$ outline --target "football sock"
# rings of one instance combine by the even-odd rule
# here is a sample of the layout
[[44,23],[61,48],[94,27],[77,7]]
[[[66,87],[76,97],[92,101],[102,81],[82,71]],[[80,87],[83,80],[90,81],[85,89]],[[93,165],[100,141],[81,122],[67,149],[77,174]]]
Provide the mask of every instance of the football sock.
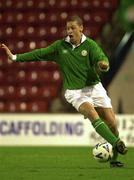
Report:
[[108,142],[113,146],[115,146],[116,142],[120,139],[119,138],[115,136],[105,123],[106,122],[104,122],[99,118],[95,120],[92,122],[92,124],[98,134],[100,135]]
[[[113,162],[117,161],[118,155],[118,153],[116,149],[114,147],[113,149],[113,156],[110,161],[111,162]],[[118,137],[120,136],[115,136]]]
[[113,149],[113,156],[110,161],[110,162],[114,162],[117,161],[118,155],[118,153],[116,149],[114,147]]

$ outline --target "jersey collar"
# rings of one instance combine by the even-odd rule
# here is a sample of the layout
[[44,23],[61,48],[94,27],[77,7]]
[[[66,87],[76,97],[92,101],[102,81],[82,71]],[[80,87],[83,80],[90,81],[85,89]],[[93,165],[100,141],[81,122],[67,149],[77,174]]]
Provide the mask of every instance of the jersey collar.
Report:
[[82,36],[80,44],[76,45],[73,45],[70,41],[70,37],[68,35],[65,39],[65,41],[71,44],[73,49],[74,49],[79,46],[85,41],[87,37],[83,34],[82,35]]

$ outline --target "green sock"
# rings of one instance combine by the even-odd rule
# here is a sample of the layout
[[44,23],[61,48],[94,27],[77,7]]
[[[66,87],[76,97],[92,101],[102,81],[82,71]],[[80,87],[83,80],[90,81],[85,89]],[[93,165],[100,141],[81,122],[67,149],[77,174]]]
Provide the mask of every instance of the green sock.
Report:
[[110,161],[110,162],[114,162],[117,161],[118,155],[118,153],[116,149],[114,147],[113,152],[113,156]]
[[105,123],[106,122],[104,122],[99,118],[95,120],[92,122],[92,124],[98,134],[100,135],[108,142],[113,146],[115,146],[116,142],[120,139],[119,138],[115,136]]
[[[118,153],[116,149],[114,147],[113,149],[113,156],[110,161],[111,162],[113,162],[117,161],[118,155]],[[117,136],[116,136],[116,137],[120,138]]]

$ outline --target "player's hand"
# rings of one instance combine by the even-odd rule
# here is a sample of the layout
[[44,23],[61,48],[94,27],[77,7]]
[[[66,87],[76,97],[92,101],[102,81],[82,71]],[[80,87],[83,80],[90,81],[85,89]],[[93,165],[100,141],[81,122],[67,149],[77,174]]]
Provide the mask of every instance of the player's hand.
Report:
[[10,50],[5,44],[1,44],[1,48],[5,50],[6,53],[10,60],[11,59],[13,58],[13,55]]
[[103,61],[99,61],[97,65],[98,65],[99,70],[103,72],[103,71],[106,72],[109,70],[109,64],[107,62]]

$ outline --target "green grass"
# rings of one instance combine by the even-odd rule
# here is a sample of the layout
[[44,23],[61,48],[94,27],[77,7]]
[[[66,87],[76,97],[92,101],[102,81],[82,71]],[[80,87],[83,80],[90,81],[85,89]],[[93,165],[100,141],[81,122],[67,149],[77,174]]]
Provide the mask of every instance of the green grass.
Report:
[[134,174],[133,176],[134,166],[134,149],[130,148],[126,156],[121,156],[120,159],[125,162],[126,166],[125,168],[115,169],[110,169],[108,163],[98,163],[93,159],[91,151],[93,149],[86,147],[0,147],[0,180],[58,180],[118,180],[134,180]]

